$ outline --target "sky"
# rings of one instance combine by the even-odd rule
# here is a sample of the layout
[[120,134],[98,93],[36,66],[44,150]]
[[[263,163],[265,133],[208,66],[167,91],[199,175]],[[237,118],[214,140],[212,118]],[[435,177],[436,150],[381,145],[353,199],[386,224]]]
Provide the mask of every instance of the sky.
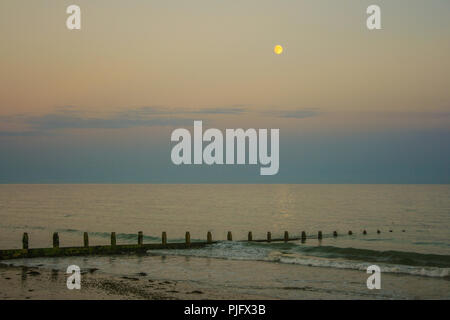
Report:
[[[195,0],[191,1],[47,0],[1,0],[0,8],[0,183],[450,183],[450,2],[446,0],[370,0],[277,0]],[[280,170],[276,176],[259,176],[259,165],[231,166],[175,166],[171,161],[171,131],[180,127],[192,130],[194,120],[202,120],[204,128],[280,128]],[[369,31],[366,27],[366,9],[371,3],[381,6],[382,30]],[[66,29],[66,7],[75,3],[81,7],[81,30]],[[285,48],[281,55],[274,54],[273,47],[278,44]]]

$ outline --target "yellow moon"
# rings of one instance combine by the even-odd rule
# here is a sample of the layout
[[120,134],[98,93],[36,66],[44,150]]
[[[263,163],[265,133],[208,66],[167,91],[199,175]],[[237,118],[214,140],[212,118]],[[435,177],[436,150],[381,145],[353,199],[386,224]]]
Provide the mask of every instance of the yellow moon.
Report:
[[274,48],[274,53],[278,55],[280,55],[283,51],[283,47],[280,45],[276,45]]

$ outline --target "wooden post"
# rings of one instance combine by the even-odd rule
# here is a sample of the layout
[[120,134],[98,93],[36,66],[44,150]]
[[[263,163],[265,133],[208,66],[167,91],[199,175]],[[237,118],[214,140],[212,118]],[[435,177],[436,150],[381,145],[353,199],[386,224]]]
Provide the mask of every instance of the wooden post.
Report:
[[333,234],[334,237],[337,237],[338,236],[337,231],[334,231]]
[[367,233],[367,231],[365,230],[363,230],[363,234],[366,235]]
[[190,234],[191,233],[187,232],[186,231],[185,238],[186,245],[190,245]]
[[270,242],[271,242],[271,232],[267,232],[267,241]]
[[162,232],[162,244],[165,245],[167,244],[167,236],[166,232]]
[[22,241],[23,245],[23,249],[28,249],[29,245],[29,242],[28,233],[25,233],[24,232]]
[[116,234],[115,232],[111,232],[111,246],[116,246]]
[[352,235],[353,234],[351,230],[349,230],[348,233],[348,235]]
[[302,230],[301,239],[303,242],[306,241],[306,233],[307,232],[303,231]]
[[289,236],[288,231],[285,231],[284,234],[284,241],[287,242],[289,241]]
[[59,236],[57,232],[54,232],[53,237],[53,248],[59,248]]
[[318,239],[321,240],[322,238],[322,231],[318,231]]
[[89,241],[88,232],[84,232],[83,238],[84,240],[84,247],[89,247]]
[[232,241],[232,232],[230,231],[228,231],[227,238],[228,241]]
[[143,233],[144,232],[140,231],[138,233],[138,245],[143,245]]
[[252,232],[250,231],[248,234],[248,241],[252,241],[253,240],[252,236]]
[[207,243],[212,243],[212,233],[208,231],[207,236]]

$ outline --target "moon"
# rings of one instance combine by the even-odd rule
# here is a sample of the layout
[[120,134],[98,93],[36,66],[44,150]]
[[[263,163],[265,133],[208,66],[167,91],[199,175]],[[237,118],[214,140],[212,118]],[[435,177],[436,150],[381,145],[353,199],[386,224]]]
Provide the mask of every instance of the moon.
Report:
[[283,51],[283,47],[280,45],[276,45],[274,48],[274,53],[278,55],[280,55]]

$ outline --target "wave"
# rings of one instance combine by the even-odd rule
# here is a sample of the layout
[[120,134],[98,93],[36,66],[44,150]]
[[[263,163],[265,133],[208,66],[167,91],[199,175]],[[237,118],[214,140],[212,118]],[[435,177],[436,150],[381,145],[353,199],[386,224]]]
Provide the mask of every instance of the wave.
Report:
[[204,248],[187,250],[153,250],[146,252],[151,255],[177,255],[236,260],[261,261],[317,267],[325,267],[341,269],[366,270],[369,265],[376,264],[380,267],[382,272],[406,274],[412,275],[443,278],[449,280],[450,262],[450,256],[396,251],[380,251],[351,248],[342,248],[330,246],[319,246],[315,247],[299,245],[291,243],[276,243],[268,244],[229,242],[221,242]]
[[319,256],[331,258],[342,258],[352,260],[358,260],[376,262],[380,262],[413,266],[424,266],[446,268],[450,268],[450,256],[446,255],[428,254],[400,251],[380,251],[365,249],[347,248],[343,248],[331,246],[318,246],[316,247],[305,247],[300,250],[299,251],[306,255]]

